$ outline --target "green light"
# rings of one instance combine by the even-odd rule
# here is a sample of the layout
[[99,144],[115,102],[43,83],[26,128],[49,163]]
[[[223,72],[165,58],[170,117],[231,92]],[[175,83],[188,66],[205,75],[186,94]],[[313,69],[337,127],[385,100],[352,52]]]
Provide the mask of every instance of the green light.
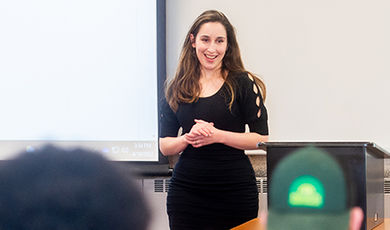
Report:
[[316,178],[312,176],[306,175],[296,178],[291,184],[289,191],[288,204],[293,207],[301,207],[318,208],[322,208],[324,204],[324,200],[325,196],[324,189],[322,183]]

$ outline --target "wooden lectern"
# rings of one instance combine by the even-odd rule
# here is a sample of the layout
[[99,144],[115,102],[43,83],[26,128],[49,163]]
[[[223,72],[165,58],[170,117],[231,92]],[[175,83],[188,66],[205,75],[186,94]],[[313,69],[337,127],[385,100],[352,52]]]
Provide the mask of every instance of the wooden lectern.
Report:
[[[273,170],[279,161],[297,149],[310,145],[323,149],[336,158],[344,170],[347,178],[351,178],[349,187],[356,192],[351,193],[349,203],[354,206],[360,206],[363,210],[365,215],[365,219],[362,225],[362,230],[370,230],[384,222],[384,158],[390,158],[390,154],[373,143],[369,142],[269,142],[265,144],[267,155],[267,180],[269,185]],[[272,206],[269,199],[267,205]]]

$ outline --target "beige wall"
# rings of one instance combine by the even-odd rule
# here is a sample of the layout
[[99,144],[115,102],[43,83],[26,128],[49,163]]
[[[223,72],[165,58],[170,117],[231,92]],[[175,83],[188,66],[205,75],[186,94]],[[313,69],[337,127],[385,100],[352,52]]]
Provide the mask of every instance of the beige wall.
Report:
[[209,9],[217,9],[225,13],[236,28],[243,59],[247,69],[262,76],[268,87],[268,95],[266,103],[269,112],[270,140],[371,140],[390,151],[390,89],[390,0],[329,0],[325,1],[309,0],[167,0],[167,72],[169,77],[174,74],[180,49],[186,33],[194,19],[203,11]]

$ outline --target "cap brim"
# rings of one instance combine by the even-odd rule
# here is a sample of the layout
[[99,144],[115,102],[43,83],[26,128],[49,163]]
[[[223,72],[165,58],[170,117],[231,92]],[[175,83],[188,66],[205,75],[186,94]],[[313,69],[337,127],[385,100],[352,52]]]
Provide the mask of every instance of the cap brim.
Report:
[[330,230],[328,229],[336,230],[348,230],[349,224],[349,211],[334,213],[321,214],[317,213],[291,213],[281,212],[269,211],[268,216],[267,226],[267,230]]

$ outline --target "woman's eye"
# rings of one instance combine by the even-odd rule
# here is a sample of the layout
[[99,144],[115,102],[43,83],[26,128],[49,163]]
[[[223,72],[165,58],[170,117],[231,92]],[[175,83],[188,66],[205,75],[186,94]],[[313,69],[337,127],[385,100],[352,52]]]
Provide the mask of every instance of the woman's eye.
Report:
[[209,40],[207,39],[202,39],[203,42],[207,42]]

